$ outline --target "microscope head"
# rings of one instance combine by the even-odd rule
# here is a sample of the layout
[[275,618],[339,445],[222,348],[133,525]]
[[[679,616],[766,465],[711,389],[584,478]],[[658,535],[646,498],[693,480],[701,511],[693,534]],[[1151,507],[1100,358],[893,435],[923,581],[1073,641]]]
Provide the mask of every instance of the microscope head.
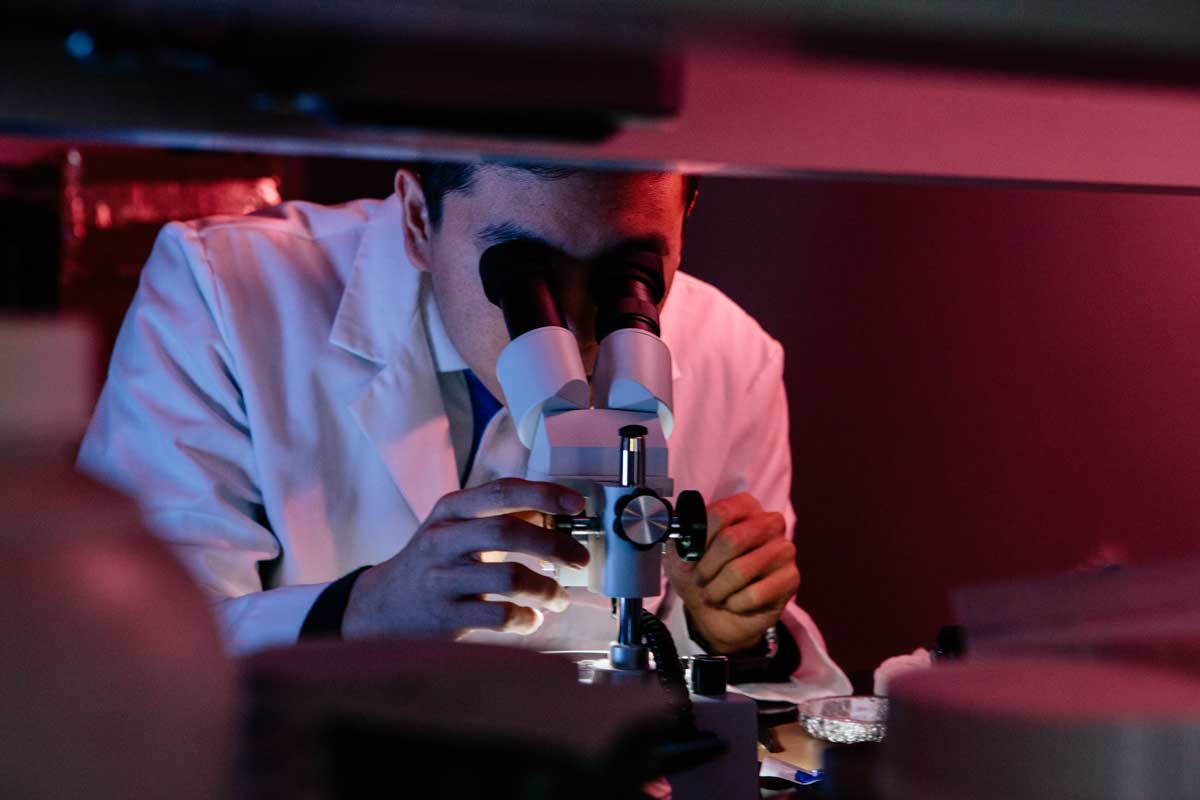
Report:
[[[482,254],[479,271],[487,298],[502,310],[511,340],[497,361],[497,374],[521,442],[531,449],[540,421],[544,416],[572,410],[595,408],[657,416],[663,438],[670,435],[673,426],[670,352],[660,338],[658,306],[665,293],[662,257],[654,253],[640,251],[610,255],[592,265],[587,288],[596,308],[596,332],[600,345],[590,387],[575,337],[568,329],[556,295],[557,270],[563,269],[562,254],[544,244],[521,239],[493,246]],[[626,419],[620,424],[639,423],[641,419]],[[615,440],[618,423],[611,433]]]
[[[515,240],[490,247],[480,258],[480,275],[487,299],[503,311],[510,337],[515,340],[528,331],[547,326],[567,327],[556,296],[556,271],[562,255],[543,243],[526,240]],[[665,295],[663,260],[657,253],[639,250],[608,255],[594,266],[588,279],[589,293],[596,306],[596,337],[599,342],[615,331],[623,329],[639,329],[660,336],[658,305]]]

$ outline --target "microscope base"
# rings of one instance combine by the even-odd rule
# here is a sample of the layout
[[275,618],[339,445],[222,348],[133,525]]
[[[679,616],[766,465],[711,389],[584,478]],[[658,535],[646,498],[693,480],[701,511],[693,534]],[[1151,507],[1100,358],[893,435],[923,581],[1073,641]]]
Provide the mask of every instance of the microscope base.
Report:
[[758,727],[757,706],[751,698],[732,692],[717,696],[691,695],[698,729],[713,732],[728,745],[729,751],[714,761],[684,772],[667,776],[672,788],[672,800],[707,800],[714,798],[733,800],[756,800],[760,797],[758,788],[757,733]]
[[[666,775],[672,787],[672,800],[757,800],[759,764],[757,758],[758,715],[756,703],[749,697],[733,692],[712,696],[696,694],[691,694],[697,729],[710,731],[728,745],[728,750],[714,761],[683,772]],[[657,682],[655,673],[648,671],[614,669],[602,663],[596,663],[587,683],[618,683],[653,684]]]

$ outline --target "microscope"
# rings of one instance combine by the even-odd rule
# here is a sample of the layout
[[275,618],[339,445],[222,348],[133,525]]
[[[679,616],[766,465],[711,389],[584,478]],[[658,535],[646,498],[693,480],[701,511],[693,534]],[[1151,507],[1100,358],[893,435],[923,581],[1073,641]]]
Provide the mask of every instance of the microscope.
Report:
[[658,679],[698,750],[709,749],[703,761],[724,748],[726,754],[691,772],[675,788],[676,798],[704,797],[717,786],[725,797],[756,797],[756,707],[747,697],[724,693],[726,665],[722,657],[697,656],[692,659],[693,689],[716,676],[717,690],[689,695],[681,663],[665,624],[642,607],[645,598],[661,595],[663,549],[673,546],[682,560],[699,561],[707,543],[707,518],[704,500],[697,491],[676,491],[669,470],[667,441],[673,430],[671,353],[660,335],[658,304],[666,294],[661,255],[643,251],[619,253],[599,260],[590,270],[587,290],[596,307],[595,333],[599,348],[590,384],[574,333],[568,329],[557,301],[562,254],[543,244],[520,239],[490,247],[481,257],[480,274],[487,298],[501,309],[511,340],[497,360],[497,374],[520,441],[530,450],[527,478],[562,484],[585,496],[586,508],[579,516],[555,515],[551,524],[586,544],[592,557],[586,569],[559,568],[557,578],[563,586],[583,586],[614,601],[616,639],[609,645],[609,659],[596,667],[593,679],[614,682]]
[[681,491],[674,506],[667,498],[674,495],[666,442],[673,429],[671,353],[660,337],[658,306],[666,290],[660,256],[645,251],[611,258],[593,268],[588,288],[597,308],[596,329],[599,351],[590,385],[575,336],[566,326],[555,296],[556,251],[538,243],[515,241],[491,247],[481,258],[480,271],[487,298],[502,309],[511,340],[498,358],[497,371],[518,436],[531,453],[526,477],[562,484],[582,493],[588,504],[581,516],[555,516],[552,525],[584,542],[592,556],[587,569],[559,569],[558,580],[565,586],[582,586],[615,600],[618,632],[609,652],[612,669],[635,672],[649,670],[648,650],[643,644],[643,599],[661,594],[661,561],[664,547],[673,543],[680,557],[695,562],[703,555],[707,528],[704,501],[697,491]]

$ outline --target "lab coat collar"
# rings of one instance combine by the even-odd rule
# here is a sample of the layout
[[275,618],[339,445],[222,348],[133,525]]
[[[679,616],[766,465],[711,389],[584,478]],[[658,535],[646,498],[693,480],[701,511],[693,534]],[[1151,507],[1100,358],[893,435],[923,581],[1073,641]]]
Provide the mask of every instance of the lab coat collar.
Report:
[[420,323],[418,299],[421,274],[410,262],[404,242],[403,211],[398,197],[393,194],[378,204],[370,216],[358,248],[336,315],[330,337],[331,343],[364,358],[380,363],[386,363],[410,342],[413,326]]
[[[408,259],[403,236],[403,218],[399,200],[393,195],[379,204],[366,225],[330,336],[330,343],[381,366],[374,378],[351,401],[349,410],[383,462],[417,519],[425,520],[438,500],[444,495],[460,488],[448,422],[437,379],[435,362],[422,311],[422,286],[428,282]],[[441,336],[446,336],[439,317],[437,324]]]
[[672,383],[678,382],[683,372],[677,353],[681,344],[680,339],[675,334],[676,318],[680,317],[680,323],[687,310],[681,311],[677,309],[679,302],[672,299],[679,293],[672,291],[668,296],[662,308],[660,315],[661,337],[671,351]]
[[337,312],[330,339],[333,344],[370,360],[386,363],[407,341],[418,312],[423,316],[425,330],[437,372],[464,371],[468,367],[449,338],[429,284],[428,275],[417,269],[409,259],[404,241],[402,208],[397,196],[393,194],[377,206],[370,219],[356,255],[349,280]]
[[422,309],[427,333],[434,362],[438,372],[446,373],[467,370],[468,366],[456,349],[449,337],[439,312],[428,276],[426,276],[422,286],[421,299]]

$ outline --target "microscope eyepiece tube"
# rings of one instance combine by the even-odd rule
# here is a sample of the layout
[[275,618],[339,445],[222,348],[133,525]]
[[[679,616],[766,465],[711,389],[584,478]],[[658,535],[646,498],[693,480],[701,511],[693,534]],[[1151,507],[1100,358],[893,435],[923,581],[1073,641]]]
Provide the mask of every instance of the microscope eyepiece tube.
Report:
[[531,241],[517,240],[492,246],[483,253],[480,260],[480,275],[487,299],[502,310],[510,337],[514,339],[531,330],[548,326],[565,327],[564,317],[558,305],[551,279],[556,252],[547,246]]
[[660,334],[658,304],[666,294],[661,255],[648,252],[635,252],[612,257],[598,267],[592,275],[590,290],[597,307],[596,336],[598,342],[617,329],[634,328],[648,331],[656,336]]

